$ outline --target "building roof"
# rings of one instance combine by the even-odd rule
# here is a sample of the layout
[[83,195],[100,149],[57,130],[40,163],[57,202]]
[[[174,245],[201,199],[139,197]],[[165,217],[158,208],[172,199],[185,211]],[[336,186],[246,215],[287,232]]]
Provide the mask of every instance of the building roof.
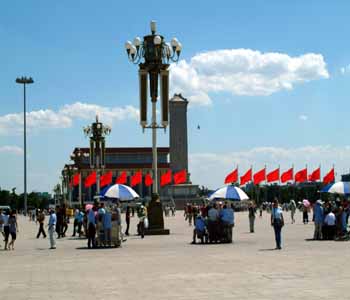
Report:
[[[152,148],[150,147],[106,147],[105,149],[106,153],[152,153]],[[164,153],[168,154],[170,152],[170,148],[168,147],[158,147],[157,150],[158,153]],[[81,148],[78,147],[74,148],[73,153],[76,153],[78,150],[79,148],[82,152],[86,153],[90,153],[90,149],[86,147],[85,148]]]

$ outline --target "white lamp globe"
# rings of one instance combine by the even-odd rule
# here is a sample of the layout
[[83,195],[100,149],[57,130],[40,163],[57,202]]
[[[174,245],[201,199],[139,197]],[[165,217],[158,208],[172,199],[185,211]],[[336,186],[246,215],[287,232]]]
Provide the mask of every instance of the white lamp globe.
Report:
[[154,44],[156,45],[160,45],[162,41],[160,36],[158,35],[157,34],[154,38]]

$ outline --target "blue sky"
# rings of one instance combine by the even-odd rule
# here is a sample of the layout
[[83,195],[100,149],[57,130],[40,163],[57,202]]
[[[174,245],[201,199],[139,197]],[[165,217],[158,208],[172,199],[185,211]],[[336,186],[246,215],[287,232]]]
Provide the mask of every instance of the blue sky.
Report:
[[[62,1],[51,3],[44,1],[23,1],[15,0],[0,4],[0,100],[0,162],[6,172],[0,173],[0,186],[7,189],[17,185],[19,192],[23,189],[21,149],[23,145],[19,117],[22,110],[22,88],[15,84],[15,78],[23,75],[32,76],[36,83],[28,88],[28,112],[34,112],[28,139],[29,190],[50,191],[59,178],[59,172],[74,147],[88,145],[81,128],[93,121],[95,104],[112,125],[112,133],[107,142],[111,146],[150,146],[150,133],[143,134],[134,113],[138,106],[137,67],[128,62],[124,49],[124,42],[149,33],[149,20],[157,20],[158,30],[169,41],[174,35],[183,43],[182,63],[173,67],[172,92],[181,92],[190,100],[189,116],[189,136],[190,170],[193,182],[214,187],[222,184],[224,176],[238,164],[242,173],[252,164],[257,170],[266,164],[270,170],[280,164],[284,169],[293,163],[297,168],[308,164],[310,170],[321,164],[323,174],[334,164],[338,174],[349,170],[350,149],[348,139],[349,84],[350,76],[350,43],[348,37],[348,14],[350,2],[337,0],[336,4],[327,1],[232,1],[202,2],[178,1],[168,5],[161,1],[136,1],[132,3],[116,1]],[[168,136],[159,131],[161,145],[168,145]],[[86,114],[79,116],[79,106]]]

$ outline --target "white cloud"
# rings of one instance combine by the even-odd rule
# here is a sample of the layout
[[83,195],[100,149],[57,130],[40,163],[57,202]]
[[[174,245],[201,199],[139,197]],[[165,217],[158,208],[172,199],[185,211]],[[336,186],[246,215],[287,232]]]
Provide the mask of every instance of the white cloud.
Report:
[[[111,125],[114,121],[119,121],[127,119],[137,119],[139,114],[138,109],[132,106],[118,107],[112,107],[112,108],[91,104],[76,102],[76,103],[65,105],[57,111],[55,111],[48,109],[29,112],[27,114],[27,127],[29,131],[33,130],[55,128],[70,128],[75,120],[93,120],[97,114],[103,122]],[[0,134],[6,135],[7,134],[12,134],[21,133],[23,130],[23,113],[14,113],[0,116]]]
[[266,96],[282,90],[291,90],[295,84],[330,77],[323,56],[320,54],[309,53],[296,57],[292,57],[286,54],[273,52],[263,53],[249,49],[225,49],[200,53],[191,58],[189,62],[182,60],[177,64],[171,65],[171,80],[172,92],[181,93],[190,100],[192,105],[208,105],[213,102],[208,93],[215,92],[229,92],[235,95],[258,96]]
[[301,115],[300,114],[299,119],[303,121],[307,121],[308,120],[308,116],[306,115]]
[[340,71],[343,75],[347,73],[350,73],[350,64],[344,67],[342,67],[341,66]]
[[266,166],[268,172],[276,168],[280,165],[281,171],[285,171],[294,164],[295,171],[302,168],[307,164],[310,173],[321,164],[321,175],[323,176],[332,168],[333,163],[339,178],[340,174],[348,173],[350,165],[350,146],[339,147],[328,145],[322,145],[320,146],[307,146],[295,148],[269,147],[258,147],[242,151],[226,153],[193,153],[189,155],[189,169],[191,173],[192,182],[202,184],[212,188],[216,188],[222,186],[226,175],[238,165],[240,176],[253,165],[253,173]]
[[23,149],[21,147],[17,146],[10,145],[6,145],[4,146],[0,146],[0,153],[8,153],[18,155],[22,155],[23,153]]

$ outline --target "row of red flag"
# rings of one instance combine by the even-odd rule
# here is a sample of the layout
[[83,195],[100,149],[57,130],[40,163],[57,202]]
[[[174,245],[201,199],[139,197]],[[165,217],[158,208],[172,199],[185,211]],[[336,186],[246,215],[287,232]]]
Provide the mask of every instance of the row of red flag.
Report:
[[[161,176],[160,185],[165,186],[172,183],[172,178],[174,184],[181,184],[187,182],[187,173],[185,169],[171,175],[173,171],[169,170]],[[112,183],[112,171],[110,171],[100,176],[100,187],[106,186]],[[96,184],[97,180],[96,172],[94,171],[85,178],[84,185],[87,189],[93,185]],[[143,176],[142,171],[138,171],[133,176],[132,174],[130,184],[132,187],[142,183]],[[117,184],[127,184],[127,174],[124,170],[117,178],[115,182]],[[80,183],[80,173],[76,173],[72,178],[72,181],[70,182],[70,186],[78,186]],[[145,186],[151,186],[153,183],[153,177],[149,174],[144,175],[144,182]]]
[[[284,172],[280,176],[280,167],[266,174],[266,167],[265,167],[253,175],[253,171],[251,167],[244,175],[239,178],[238,172],[238,168],[237,168],[225,177],[225,184],[236,183],[240,178],[240,185],[243,185],[247,183],[252,182],[257,185],[265,181],[268,183],[280,181],[281,183],[285,183],[289,181],[293,181],[300,183],[308,181],[315,182],[321,180],[321,172],[320,167],[315,170],[310,174],[308,175],[307,168],[302,169],[294,174],[294,168],[291,168]],[[323,183],[327,184],[335,181],[335,173],[333,167],[323,178]]]

